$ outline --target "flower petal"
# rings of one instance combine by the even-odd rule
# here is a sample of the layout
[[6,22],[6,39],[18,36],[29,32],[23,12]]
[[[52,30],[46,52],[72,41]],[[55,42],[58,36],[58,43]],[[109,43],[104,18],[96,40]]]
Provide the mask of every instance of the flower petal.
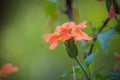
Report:
[[54,35],[52,34],[44,34],[44,40],[45,38],[46,42],[49,42],[50,38]]
[[63,41],[65,41],[71,38],[73,36],[70,34],[66,34],[64,35],[63,36],[62,42]]
[[73,22],[67,22],[61,26],[65,28],[67,29],[71,29],[74,25],[75,27],[75,23]]
[[58,44],[58,41],[57,41],[55,42],[54,42],[50,44],[50,48],[48,49],[52,50],[56,48]]
[[76,41],[77,40],[91,40],[92,38],[82,31],[80,29],[78,32],[74,32],[74,35],[73,35]]
[[86,21],[83,21],[83,22],[75,26],[78,28],[82,28],[80,29],[85,28],[86,28]]
[[13,67],[12,64],[6,64],[2,66],[0,71],[0,75],[3,77],[5,77],[9,74],[13,72],[17,72],[18,71],[18,67]]
[[73,22],[68,22],[64,23],[62,26],[58,26],[56,29],[56,31],[63,33],[68,33],[70,29],[74,26],[75,26],[75,23]]

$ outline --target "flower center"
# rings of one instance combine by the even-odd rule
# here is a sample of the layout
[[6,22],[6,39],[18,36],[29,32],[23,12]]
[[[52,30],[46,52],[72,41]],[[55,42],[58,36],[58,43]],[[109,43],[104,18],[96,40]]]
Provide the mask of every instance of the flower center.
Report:
[[72,32],[74,32],[78,31],[78,28],[74,27],[72,28]]
[[61,41],[63,38],[60,32],[57,32],[56,35]]

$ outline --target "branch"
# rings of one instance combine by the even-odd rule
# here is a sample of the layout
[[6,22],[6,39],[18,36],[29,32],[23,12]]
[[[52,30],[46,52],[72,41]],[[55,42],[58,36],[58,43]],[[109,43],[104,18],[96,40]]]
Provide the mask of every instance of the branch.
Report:
[[66,9],[65,13],[66,13],[70,20],[70,21],[74,21],[74,19],[72,11],[72,1],[74,0],[66,0]]
[[75,58],[76,62],[78,63],[81,68],[87,79],[87,80],[91,80],[89,77],[89,76],[84,68],[78,60],[79,59]]
[[103,30],[110,20],[108,17],[103,23],[100,28],[98,32],[97,32],[93,38],[93,42],[90,47],[88,54],[89,56],[91,54],[94,46],[97,39],[97,35]]
[[[91,54],[94,46],[97,39],[97,35],[101,32],[108,23],[110,20],[111,19],[107,18],[106,19],[101,26],[99,30],[95,35],[93,38],[93,42],[90,47],[88,54],[89,56]],[[74,19],[72,11],[72,1],[74,0],[66,0],[66,9],[65,13],[66,13],[70,20],[70,21],[74,21]]]

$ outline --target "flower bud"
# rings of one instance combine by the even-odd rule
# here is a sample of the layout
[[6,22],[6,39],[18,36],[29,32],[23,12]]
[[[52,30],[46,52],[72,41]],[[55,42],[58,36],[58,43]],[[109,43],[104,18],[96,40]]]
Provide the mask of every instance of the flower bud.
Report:
[[74,38],[72,38],[68,40],[63,43],[65,44],[68,55],[72,58],[74,58],[78,56],[78,50],[74,40]]
[[111,7],[109,12],[108,16],[111,20],[115,15],[115,12],[113,7]]

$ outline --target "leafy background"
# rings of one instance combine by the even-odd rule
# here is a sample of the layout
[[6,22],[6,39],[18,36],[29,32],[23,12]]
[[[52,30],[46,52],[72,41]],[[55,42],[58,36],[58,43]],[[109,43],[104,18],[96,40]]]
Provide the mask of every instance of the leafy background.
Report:
[[[71,69],[73,65],[77,65],[67,54],[64,48],[62,41],[59,45],[55,50],[51,51],[49,49],[49,44],[45,43],[43,36],[44,33],[48,33],[53,31],[56,25],[60,25],[69,20],[68,17],[59,9],[64,10],[65,8],[65,1],[63,0],[30,0],[32,1],[26,0],[12,0],[9,4],[6,0],[7,5],[3,5],[5,7],[7,6],[7,12],[4,25],[2,25],[3,28],[1,36],[1,42],[0,57],[1,59],[0,64],[1,66],[6,63],[11,63],[14,65],[19,67],[19,71],[17,73],[13,73],[4,79],[7,80],[57,80],[60,75],[66,70]],[[86,32],[92,36],[91,33],[91,29],[89,23],[90,21],[94,27],[97,29],[100,26],[107,16],[107,11],[105,6],[105,2],[99,2],[95,0],[90,0],[92,1],[86,0],[74,0],[74,4],[73,5],[76,11],[74,12],[76,17],[81,17],[77,19],[81,21],[87,20],[85,21],[89,22],[87,23],[88,27],[85,31]],[[120,35],[117,33],[110,38],[110,40],[108,48],[106,52],[104,52],[100,46],[101,45],[96,45],[95,48],[99,48],[99,50],[95,59],[94,69],[100,68],[102,66],[106,66],[106,70],[112,70],[116,62],[116,60],[114,56],[114,52],[116,52],[120,53],[120,48],[119,43],[120,39]],[[114,26],[115,22],[114,20],[111,20],[106,29],[112,26]],[[80,53],[79,56],[79,60],[82,60],[83,56],[81,55],[84,53]]]

